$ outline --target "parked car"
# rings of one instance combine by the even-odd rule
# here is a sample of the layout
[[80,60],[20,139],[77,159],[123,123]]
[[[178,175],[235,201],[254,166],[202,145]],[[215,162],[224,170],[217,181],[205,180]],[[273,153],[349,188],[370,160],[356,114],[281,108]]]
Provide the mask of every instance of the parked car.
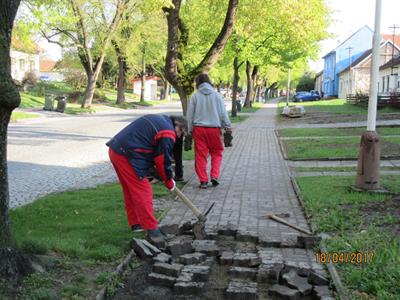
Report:
[[308,92],[304,91],[300,91],[295,94],[293,98],[293,102],[297,102],[310,101],[320,100],[321,98],[318,91],[312,91]]

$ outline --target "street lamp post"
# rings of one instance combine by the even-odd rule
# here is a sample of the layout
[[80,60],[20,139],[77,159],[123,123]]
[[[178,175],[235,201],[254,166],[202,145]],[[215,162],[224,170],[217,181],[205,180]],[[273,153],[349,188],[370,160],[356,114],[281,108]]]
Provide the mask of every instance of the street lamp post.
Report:
[[372,58],[370,84],[370,88],[368,108],[368,113],[367,130],[362,134],[361,139],[358,163],[356,185],[356,189],[367,190],[377,190],[380,188],[379,181],[380,153],[380,146],[379,137],[376,131],[377,98],[378,90],[377,92],[380,60],[380,42],[381,38],[380,33],[381,14],[382,0],[376,0],[375,19],[374,32],[373,37]]
[[286,100],[286,106],[290,105],[289,104],[289,100],[290,86],[290,79],[291,81],[290,75],[291,77],[290,73],[291,69],[290,71],[290,66],[288,69],[288,80],[287,85]]

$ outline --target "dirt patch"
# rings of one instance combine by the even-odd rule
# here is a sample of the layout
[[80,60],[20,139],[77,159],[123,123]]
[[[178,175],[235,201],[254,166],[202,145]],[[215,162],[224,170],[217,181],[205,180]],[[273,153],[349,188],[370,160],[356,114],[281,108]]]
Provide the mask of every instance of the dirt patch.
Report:
[[377,202],[372,202],[365,204],[361,205],[344,205],[343,207],[346,211],[350,211],[356,209],[364,221],[365,227],[366,227],[373,223],[379,228],[394,236],[400,236],[400,193],[389,200]]

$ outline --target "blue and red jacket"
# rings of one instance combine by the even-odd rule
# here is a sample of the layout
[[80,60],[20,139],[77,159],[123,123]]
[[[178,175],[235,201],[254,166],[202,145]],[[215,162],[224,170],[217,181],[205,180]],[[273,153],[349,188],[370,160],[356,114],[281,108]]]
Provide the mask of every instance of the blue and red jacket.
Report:
[[171,117],[164,115],[146,115],[137,119],[119,132],[116,136],[106,143],[112,150],[127,157],[129,161],[136,173],[141,179],[147,176],[151,168],[155,165],[158,173],[163,181],[171,179],[173,175],[172,164],[172,154],[173,148],[176,138],[175,128]]

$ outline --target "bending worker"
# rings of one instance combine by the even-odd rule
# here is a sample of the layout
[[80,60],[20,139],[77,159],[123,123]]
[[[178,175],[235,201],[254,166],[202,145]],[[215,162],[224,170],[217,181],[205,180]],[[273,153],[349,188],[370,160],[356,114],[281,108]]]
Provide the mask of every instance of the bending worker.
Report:
[[165,185],[171,191],[175,188],[175,184],[171,162],[173,148],[176,138],[183,136],[187,126],[186,120],[182,117],[178,116],[154,115],[146,115],[137,119],[120,131],[117,135],[107,142],[109,149],[109,156],[121,184],[123,192],[128,223],[133,231],[139,231],[146,230],[148,235],[152,237],[162,236],[161,232],[158,228],[158,222],[154,215],[152,200],[152,190],[151,185],[147,177],[151,168],[155,165],[158,174]]

